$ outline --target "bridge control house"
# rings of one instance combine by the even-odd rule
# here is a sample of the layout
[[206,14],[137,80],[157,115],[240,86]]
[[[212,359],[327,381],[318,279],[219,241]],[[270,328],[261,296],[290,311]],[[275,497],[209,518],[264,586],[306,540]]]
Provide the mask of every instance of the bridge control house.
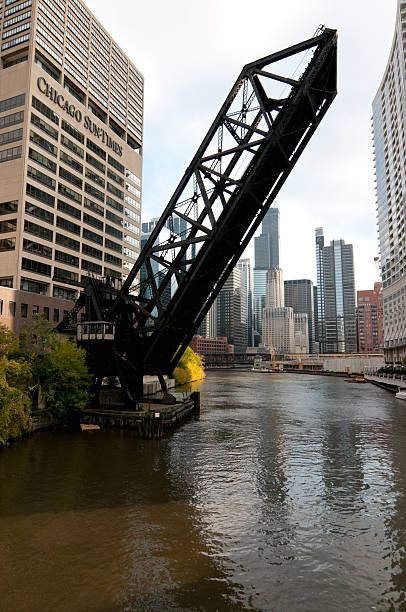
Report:
[[79,0],[6,0],[0,3],[1,48],[0,57],[0,321],[18,333],[23,322],[37,313],[43,314],[56,325],[71,308],[85,277],[91,275],[125,279],[140,253],[140,234],[143,116],[143,77],[98,21]]

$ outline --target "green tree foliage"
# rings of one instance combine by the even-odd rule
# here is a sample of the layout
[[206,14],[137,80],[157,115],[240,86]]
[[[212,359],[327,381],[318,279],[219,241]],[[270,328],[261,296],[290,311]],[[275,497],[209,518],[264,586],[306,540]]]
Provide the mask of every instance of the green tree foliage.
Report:
[[30,430],[32,425],[30,414],[31,408],[30,394],[32,385],[32,378],[29,365],[23,360],[17,358],[19,353],[18,341],[12,333],[3,326],[0,326],[0,446],[4,445],[8,440],[17,438]]
[[178,385],[185,384],[194,381],[203,379],[205,375],[204,372],[204,367],[202,358],[189,347],[185,351],[173,373],[175,380]]

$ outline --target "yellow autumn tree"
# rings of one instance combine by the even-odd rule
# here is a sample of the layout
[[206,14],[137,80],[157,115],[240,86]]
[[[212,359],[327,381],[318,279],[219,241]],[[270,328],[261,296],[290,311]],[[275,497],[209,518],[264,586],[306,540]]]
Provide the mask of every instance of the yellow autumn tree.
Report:
[[196,353],[189,346],[185,351],[180,360],[172,375],[179,386],[193,381],[197,381],[203,379],[205,375],[202,357]]

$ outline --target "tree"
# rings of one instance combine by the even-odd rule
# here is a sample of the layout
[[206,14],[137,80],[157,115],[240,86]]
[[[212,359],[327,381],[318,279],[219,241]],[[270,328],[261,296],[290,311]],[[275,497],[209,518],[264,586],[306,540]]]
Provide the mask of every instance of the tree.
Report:
[[202,360],[202,358],[189,347],[185,351],[173,373],[176,383],[180,385],[190,382],[203,379],[205,375],[204,372],[204,366]]
[[17,438],[30,430],[32,425],[30,413],[31,409],[31,400],[30,396],[32,385],[32,379],[29,364],[18,357],[19,353],[18,341],[12,332],[0,325],[0,446],[6,444],[8,440]]

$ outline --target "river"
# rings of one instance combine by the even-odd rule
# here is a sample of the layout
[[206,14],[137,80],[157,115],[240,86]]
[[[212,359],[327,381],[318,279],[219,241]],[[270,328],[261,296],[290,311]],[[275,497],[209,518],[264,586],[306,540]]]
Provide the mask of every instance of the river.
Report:
[[339,378],[286,374],[267,374],[231,371],[212,371],[201,385],[202,407],[200,415],[160,441],[142,441],[129,431],[40,433],[0,451],[0,608],[3,612],[38,611],[99,612],[122,611],[280,611],[406,610],[406,403],[372,385],[352,385]]

